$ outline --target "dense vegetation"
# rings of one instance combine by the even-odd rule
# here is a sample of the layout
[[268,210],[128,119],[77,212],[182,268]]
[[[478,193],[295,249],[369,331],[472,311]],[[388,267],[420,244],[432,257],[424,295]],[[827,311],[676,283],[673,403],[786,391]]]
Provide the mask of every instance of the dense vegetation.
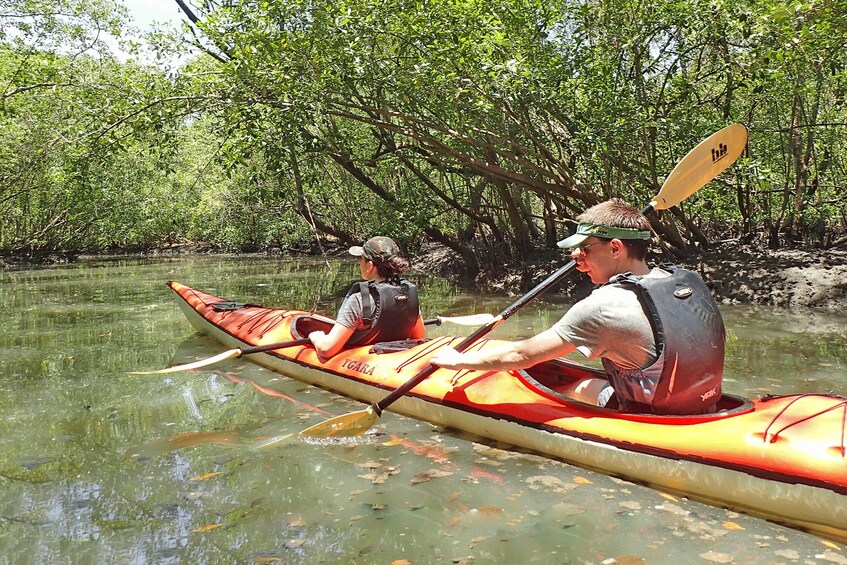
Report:
[[145,40],[161,58],[159,65],[115,56],[105,39],[129,37],[124,9],[114,0],[0,0],[0,66],[3,88],[0,110],[0,250],[10,252],[147,248],[189,242],[227,249],[320,248],[386,232],[412,245],[435,240],[461,254],[474,269],[527,256],[528,250],[549,248],[570,229],[565,220],[613,194],[643,206],[682,156],[703,138],[731,122],[743,122],[750,130],[749,148],[737,165],[688,201],[655,219],[654,227],[666,245],[681,252],[722,239],[743,238],[775,247],[798,242],[829,246],[845,244],[847,201],[842,181],[847,167],[847,1],[703,0],[205,0],[192,4],[177,0],[188,21],[182,30],[153,30]]

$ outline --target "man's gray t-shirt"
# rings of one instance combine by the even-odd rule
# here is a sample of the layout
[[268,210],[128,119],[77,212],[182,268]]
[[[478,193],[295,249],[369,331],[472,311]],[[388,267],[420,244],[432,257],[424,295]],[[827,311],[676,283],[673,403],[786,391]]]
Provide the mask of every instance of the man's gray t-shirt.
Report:
[[[645,368],[656,360],[656,345],[651,324],[635,292],[613,284],[607,284],[596,289],[587,297],[573,305],[552,328],[563,339],[572,344],[588,359],[606,358],[625,369]],[[655,267],[646,277],[667,277],[671,273]]]

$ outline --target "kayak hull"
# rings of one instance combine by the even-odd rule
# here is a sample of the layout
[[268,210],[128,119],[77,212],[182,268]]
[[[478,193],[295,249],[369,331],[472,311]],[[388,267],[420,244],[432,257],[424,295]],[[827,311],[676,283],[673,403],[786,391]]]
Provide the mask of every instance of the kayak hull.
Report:
[[[580,381],[602,377],[598,370],[559,360],[525,371],[437,371],[390,406],[391,411],[508,444],[707,503],[744,512],[809,531],[837,541],[847,542],[847,463],[844,446],[847,400],[832,395],[800,395],[750,400],[725,395],[716,415],[668,417],[626,414],[570,399]],[[311,347],[300,345],[248,356],[250,360],[288,377],[370,404],[378,401],[428,366],[428,359],[438,348],[457,343],[459,338],[442,337],[383,353],[373,353],[371,345],[345,350],[329,360],[321,360]],[[184,315],[195,329],[232,348],[284,342],[300,338],[309,323],[328,324],[332,321],[303,312],[246,305],[232,309],[214,308],[226,300],[170,281]],[[485,340],[471,348],[496,346],[495,340]],[[256,384],[272,390],[273,377]]]

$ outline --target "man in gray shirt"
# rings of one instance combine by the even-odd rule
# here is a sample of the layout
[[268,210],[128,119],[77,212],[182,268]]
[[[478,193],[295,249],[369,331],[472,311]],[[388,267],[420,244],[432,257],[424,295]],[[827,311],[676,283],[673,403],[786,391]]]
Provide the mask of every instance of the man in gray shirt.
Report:
[[[578,217],[579,224],[575,234],[559,243],[560,247],[570,249],[577,268],[599,286],[591,295],[573,305],[552,328],[525,340],[507,343],[495,348],[459,353],[451,348],[442,348],[430,359],[433,364],[449,369],[493,370],[524,368],[578,351],[590,359],[601,359],[620,408],[631,412],[665,414],[695,414],[713,411],[716,400],[720,399],[725,336],[723,323],[709,291],[696,273],[673,267],[650,269],[645,260],[651,236],[649,222],[639,211],[622,200],[616,198],[591,207]],[[593,402],[602,406],[611,394],[605,381],[600,388],[593,383]]]

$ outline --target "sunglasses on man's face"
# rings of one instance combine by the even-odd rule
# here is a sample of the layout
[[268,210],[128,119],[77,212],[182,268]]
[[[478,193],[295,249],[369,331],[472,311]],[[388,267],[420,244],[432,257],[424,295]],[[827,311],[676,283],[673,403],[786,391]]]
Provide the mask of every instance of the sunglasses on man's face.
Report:
[[591,247],[595,245],[609,243],[610,240],[601,240],[596,242],[585,245],[575,246],[572,251],[578,252],[583,255],[587,255],[587,250]]

